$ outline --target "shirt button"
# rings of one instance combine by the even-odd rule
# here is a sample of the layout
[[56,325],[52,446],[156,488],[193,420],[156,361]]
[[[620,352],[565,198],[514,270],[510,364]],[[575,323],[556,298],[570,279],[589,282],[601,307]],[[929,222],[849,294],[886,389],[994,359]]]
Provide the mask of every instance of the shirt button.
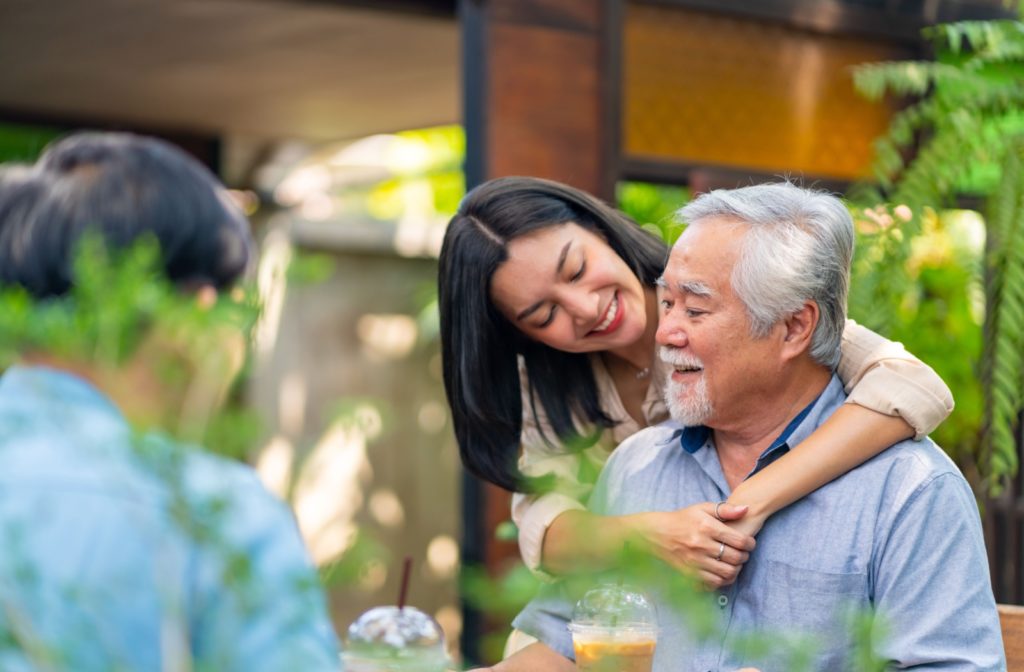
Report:
[[717,600],[720,607],[724,608],[728,605],[729,601],[728,597],[724,595],[719,595],[718,600]]

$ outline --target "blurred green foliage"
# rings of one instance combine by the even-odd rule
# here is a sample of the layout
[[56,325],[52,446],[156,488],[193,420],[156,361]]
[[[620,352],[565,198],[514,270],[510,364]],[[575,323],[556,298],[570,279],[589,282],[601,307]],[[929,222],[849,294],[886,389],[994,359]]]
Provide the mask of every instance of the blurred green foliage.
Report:
[[674,243],[684,228],[674,214],[693,197],[690,189],[686,187],[627,181],[618,183],[616,187],[617,207],[645,229],[663,239],[670,245]]
[[[227,361],[244,356],[245,344],[260,312],[255,293],[240,288],[222,295],[210,289],[195,295],[183,293],[164,277],[157,241],[144,237],[125,251],[110,251],[96,235],[82,237],[75,255],[73,287],[63,296],[38,301],[19,287],[0,287],[0,371],[28,356],[38,355],[97,370],[116,370],[132,366],[132,359],[137,357],[155,371],[164,385],[184,388],[181,414],[171,425],[160,427],[176,438],[206,445],[225,455],[244,456],[259,429],[251,413],[231,403],[218,411],[205,404],[207,387],[224,385],[225,379],[207,380],[205,375],[238,374]],[[188,404],[193,397],[198,404]]]
[[[979,490],[997,493],[1018,468],[1017,430],[1024,406],[1024,221],[1024,22],[1007,20],[958,22],[925,30],[937,56],[933,62],[911,61],[860,66],[854,73],[856,86],[868,97],[878,98],[887,93],[916,99],[894,116],[887,134],[876,143],[875,186],[863,186],[855,197],[869,211],[878,203],[892,204],[884,210],[903,208],[911,216],[862,240],[875,264],[859,299],[867,326],[904,340],[914,353],[927,350],[933,342],[956,336],[957,340],[941,359],[929,360],[951,385],[961,407],[941,438]],[[975,264],[976,255],[939,265],[914,265],[915,245],[934,228],[935,213],[950,209],[966,193],[980,198],[984,204],[987,240],[980,269]],[[980,279],[984,278],[984,330],[973,311]],[[958,365],[946,361],[960,357]]]
[[43,126],[0,123],[0,163],[12,162],[27,163],[34,162],[47,144],[61,135],[61,131]]

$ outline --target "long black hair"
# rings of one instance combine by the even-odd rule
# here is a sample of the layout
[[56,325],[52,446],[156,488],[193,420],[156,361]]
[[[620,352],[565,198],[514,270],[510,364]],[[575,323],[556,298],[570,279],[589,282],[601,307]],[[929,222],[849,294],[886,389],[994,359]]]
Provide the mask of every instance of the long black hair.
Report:
[[602,409],[588,354],[563,352],[527,338],[500,313],[489,296],[491,279],[498,267],[508,259],[507,242],[536,230],[571,222],[600,234],[645,285],[652,286],[664,269],[668,247],[658,238],[644,231],[626,216],[584,192],[556,182],[528,177],[505,177],[486,182],[467,194],[448,226],[439,260],[439,303],[444,381],[462,461],[470,472],[505,489],[523,491],[526,487],[516,467],[523,418],[522,397],[517,356],[523,357],[530,384],[531,412],[536,415],[538,401],[559,439],[568,444],[582,437],[576,420],[604,429],[616,424]]

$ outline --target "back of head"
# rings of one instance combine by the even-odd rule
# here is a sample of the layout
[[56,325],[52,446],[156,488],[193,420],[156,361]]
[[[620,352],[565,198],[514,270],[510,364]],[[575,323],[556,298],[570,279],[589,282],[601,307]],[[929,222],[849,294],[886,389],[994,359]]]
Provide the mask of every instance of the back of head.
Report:
[[25,199],[23,187],[11,195],[0,190],[0,230],[0,282],[20,284],[38,298],[66,293],[72,281],[72,265],[77,243],[88,230],[99,234],[110,247],[123,248],[145,234],[153,236],[159,244],[165,271],[171,281],[186,286],[210,285],[220,288],[233,283],[245,269],[253,251],[247,220],[231,202],[218,181],[207,169],[175,146],[157,139],[116,133],[78,133],[52,143],[28,171],[43,193],[35,193],[33,207],[11,206],[9,201]]
[[679,211],[680,217],[690,224],[713,218],[727,218],[743,222],[750,227],[732,275],[732,287],[747,308],[754,337],[763,336],[780,320],[797,311],[808,300],[816,301],[820,314],[809,354],[818,363],[831,369],[838,365],[841,340],[846,318],[846,305],[854,241],[852,217],[840,199],[828,193],[801,188],[787,182],[752,186],[730,190],[716,190],[702,195]]

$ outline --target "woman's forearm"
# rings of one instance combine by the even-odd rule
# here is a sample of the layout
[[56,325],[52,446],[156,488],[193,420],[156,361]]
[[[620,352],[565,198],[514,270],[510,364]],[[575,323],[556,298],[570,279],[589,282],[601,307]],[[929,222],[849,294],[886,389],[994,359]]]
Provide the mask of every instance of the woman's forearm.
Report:
[[576,571],[600,571],[611,567],[634,532],[627,516],[602,516],[583,510],[569,510],[557,516],[548,527],[544,537],[542,554],[544,571],[554,575],[562,575]]
[[754,534],[766,518],[875,456],[900,440],[911,438],[914,434],[914,429],[899,417],[889,416],[852,404],[844,404],[813,433],[783,456],[740,484],[728,499],[728,503],[750,506],[750,513],[739,522],[738,527]]
[[[543,569],[551,574],[562,575],[574,572],[600,571],[611,567],[621,560],[627,543],[636,543],[634,547],[651,553],[680,570],[691,572],[714,589],[728,584],[734,580],[756,542],[753,537],[715,518],[716,506],[711,503],[700,503],[673,511],[660,511],[617,516],[602,516],[579,510],[566,511],[553,520],[546,533],[543,548]],[[718,506],[722,520],[736,521],[746,515],[746,507]]]

